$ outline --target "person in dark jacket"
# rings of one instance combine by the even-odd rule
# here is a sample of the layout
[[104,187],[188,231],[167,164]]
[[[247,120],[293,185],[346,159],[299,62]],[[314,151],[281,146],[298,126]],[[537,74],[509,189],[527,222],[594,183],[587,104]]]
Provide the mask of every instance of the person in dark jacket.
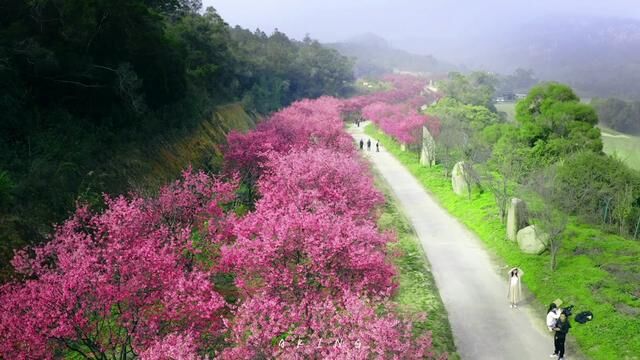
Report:
[[360,149],[361,150],[363,150],[364,144],[364,142],[362,138],[359,143]]
[[564,313],[562,313],[554,329],[555,333],[554,340],[554,352],[551,356],[558,356],[558,360],[563,360],[565,352],[565,343],[567,334],[571,326],[567,317]]

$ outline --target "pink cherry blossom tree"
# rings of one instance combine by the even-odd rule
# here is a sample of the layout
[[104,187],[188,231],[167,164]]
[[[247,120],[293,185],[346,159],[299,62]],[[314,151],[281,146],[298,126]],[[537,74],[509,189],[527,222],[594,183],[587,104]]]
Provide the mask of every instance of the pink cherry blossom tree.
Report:
[[350,217],[356,219],[375,219],[376,209],[384,203],[384,199],[382,195],[374,186],[372,178],[368,176],[370,169],[359,157],[349,156],[323,148],[294,151],[289,153],[271,157],[265,165],[265,173],[258,183],[258,188],[262,196],[259,205],[262,211],[275,210],[294,204],[301,211],[313,211],[321,207],[328,207],[330,211],[337,215]]
[[0,356],[7,359],[52,358],[67,354],[88,358],[133,358],[150,348],[181,343],[186,339],[192,342],[221,335],[224,329],[222,319],[226,306],[224,299],[215,291],[210,270],[189,256],[198,246],[192,242],[192,233],[200,218],[217,214],[216,229],[225,229],[221,206],[232,198],[234,188],[202,173],[185,172],[183,179],[162,190],[159,198],[146,200],[135,196],[131,197],[105,198],[106,208],[102,213],[93,213],[83,206],[79,207],[74,216],[58,227],[48,244],[18,252],[12,263],[25,280],[4,285],[0,290]]
[[352,107],[356,104],[364,104],[361,110],[363,116],[371,120],[384,132],[393,137],[402,144],[418,144],[422,138],[422,127],[427,126],[432,135],[437,137],[441,125],[438,119],[421,113],[420,108],[424,105],[429,104],[438,98],[438,94],[423,91],[426,80],[403,75],[395,75],[385,78],[396,87],[390,91],[373,94],[369,97],[370,101],[367,105],[365,100],[360,100],[348,106]]
[[[318,301],[305,299],[295,303],[286,303],[263,292],[245,302],[238,310],[234,319],[228,325],[231,330],[230,342],[234,344],[222,353],[222,359],[274,358],[289,359],[306,359],[311,358],[334,359],[437,359],[431,350],[432,346],[430,334],[426,334],[418,338],[413,338],[411,323],[400,319],[390,311],[394,308],[385,300],[364,298],[348,293]],[[386,309],[381,314],[380,309]]]
[[283,153],[291,149],[305,149],[311,147],[327,147],[339,152],[347,153],[353,151],[352,139],[344,132],[341,111],[342,102],[334,98],[322,97],[318,99],[299,101],[273,115],[259,124],[255,130],[245,134],[232,131],[227,138],[228,145],[224,154],[228,169],[239,172],[250,177],[254,180],[258,177],[270,152]]
[[[12,262],[21,278],[0,287],[0,357],[9,359],[54,358],[70,355],[87,358],[196,359],[208,354],[228,359],[275,357],[287,359],[319,358],[433,358],[430,335],[413,338],[411,322],[398,318],[389,300],[397,285],[387,246],[395,237],[376,228],[378,209],[384,202],[368,174],[369,169],[357,155],[352,140],[344,130],[343,113],[359,111],[374,121],[385,131],[403,142],[416,142],[423,124],[437,130],[437,120],[419,114],[416,109],[433,95],[421,93],[426,80],[396,74],[385,79],[395,85],[393,90],[347,100],[326,97],[299,101],[273,114],[248,133],[230,132],[225,156],[228,181],[188,169],[181,179],[161,189],[157,197],[144,199],[135,195],[105,198],[106,210],[96,213],[81,205],[70,219],[59,226],[47,244],[18,252]],[[240,182],[253,186],[260,196],[249,213],[238,217],[232,211]],[[216,283],[222,274],[230,284]]]
[[396,272],[387,260],[386,245],[392,240],[388,235],[380,234],[371,222],[359,223],[349,217],[336,215],[326,208],[319,208],[313,212],[301,211],[293,204],[281,209],[257,210],[238,223],[236,242],[231,246],[222,248],[223,263],[229,266],[236,275],[238,289],[249,295],[261,289],[267,289],[284,299],[298,301],[303,298],[319,296],[323,294],[334,295],[346,291],[354,291],[390,295],[396,286],[392,279]]

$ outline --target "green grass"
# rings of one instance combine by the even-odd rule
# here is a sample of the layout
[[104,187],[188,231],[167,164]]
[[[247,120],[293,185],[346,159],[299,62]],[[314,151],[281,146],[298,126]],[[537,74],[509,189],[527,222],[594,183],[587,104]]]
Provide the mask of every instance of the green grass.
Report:
[[358,79],[355,84],[357,90],[363,93],[370,93],[390,90],[394,87],[391,83],[377,80],[373,79]]
[[[572,218],[568,226],[564,243],[559,255],[558,268],[555,272],[550,271],[548,253],[539,256],[522,254],[515,244],[505,239],[505,229],[500,220],[493,196],[488,192],[475,192],[470,201],[465,197],[458,197],[451,190],[450,180],[443,177],[443,170],[438,166],[427,168],[420,166],[418,153],[402,152],[396,142],[369,125],[365,130],[367,134],[378,138],[383,146],[398,159],[449,212],[455,216],[482,240],[490,251],[497,255],[507,264],[520,266],[528,274],[523,280],[541,304],[547,304],[559,297],[567,304],[574,304],[576,312],[587,310],[594,312],[594,321],[583,325],[574,323],[569,336],[574,337],[584,354],[596,360],[625,359],[640,359],[640,249],[640,243],[607,233],[580,223]],[[540,304],[535,309],[542,319],[546,309]]]
[[601,127],[603,145],[605,153],[619,157],[622,160],[630,167],[635,169],[640,170],[640,136],[635,136],[616,132],[606,128]]
[[506,113],[507,118],[506,118],[508,122],[515,122],[515,108],[516,102],[505,102],[501,103],[495,103],[494,105],[498,112],[502,112]]
[[434,347],[437,353],[449,353],[448,359],[453,360],[459,359],[454,343],[453,337],[447,315],[425,255],[414,231],[409,222],[399,209],[396,200],[389,189],[380,176],[376,176],[377,180],[377,187],[385,193],[386,202],[378,224],[380,229],[393,231],[399,241],[390,245],[392,252],[398,252],[400,256],[394,257],[394,263],[399,273],[399,288],[393,300],[399,307],[400,312],[411,317],[421,313],[427,314],[427,319],[423,321],[414,321],[414,328],[416,335],[431,331]]

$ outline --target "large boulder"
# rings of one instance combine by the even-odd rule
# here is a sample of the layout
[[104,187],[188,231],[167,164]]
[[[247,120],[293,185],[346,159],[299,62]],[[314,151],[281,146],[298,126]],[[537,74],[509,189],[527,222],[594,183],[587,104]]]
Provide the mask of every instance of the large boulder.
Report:
[[517,232],[527,226],[528,222],[527,215],[527,210],[525,202],[523,200],[516,198],[512,198],[511,203],[508,209],[506,230],[507,232],[507,238],[512,241],[517,241]]
[[436,144],[434,139],[430,133],[426,126],[423,126],[422,131],[422,146],[420,160],[420,164],[424,166],[430,166],[435,165],[435,156]]
[[517,232],[517,242],[519,247],[522,252],[529,254],[540,254],[547,248],[548,242],[548,236],[540,231],[536,231],[535,225],[525,227]]
[[463,162],[459,162],[454,165],[451,175],[452,187],[455,194],[462,195],[467,195],[468,187],[467,182],[464,176],[464,169]]

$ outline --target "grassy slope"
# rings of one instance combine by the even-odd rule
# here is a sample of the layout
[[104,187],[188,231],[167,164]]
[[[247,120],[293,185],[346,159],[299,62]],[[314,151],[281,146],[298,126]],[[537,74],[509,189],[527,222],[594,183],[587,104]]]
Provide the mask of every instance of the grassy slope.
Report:
[[[549,258],[547,254],[541,256],[527,255],[520,252],[515,244],[505,240],[505,230],[499,219],[497,207],[490,193],[475,193],[471,201],[463,197],[457,197],[450,189],[450,180],[443,177],[441,167],[425,168],[420,166],[418,154],[400,151],[398,144],[369,125],[365,130],[368,134],[380,139],[382,145],[409,169],[414,176],[434,195],[445,209],[455,216],[479,237],[489,249],[503,259],[506,263],[520,266],[528,273],[525,282],[541,303],[549,303],[560,296],[567,304],[575,304],[575,311],[592,310],[595,320],[585,325],[574,323],[571,332],[586,355],[596,359],[640,359],[640,262],[640,244],[579,224],[574,218],[569,225],[564,245],[560,252],[558,270],[552,273],[549,269]],[[542,317],[545,310],[540,304],[538,311]]]
[[515,102],[504,102],[502,103],[496,103],[494,104],[497,110],[497,111],[506,113],[507,117],[507,121],[511,122],[515,122]]
[[640,136],[632,136],[634,135],[623,134],[601,127],[603,144],[604,146],[604,152],[608,154],[617,156],[630,166],[632,168],[640,170]]
[[148,148],[139,148],[134,146],[122,150],[122,155],[117,157],[112,167],[125,169],[130,184],[135,190],[146,189],[156,189],[176,179],[185,168],[190,165],[198,169],[203,167],[214,170],[221,166],[222,154],[222,147],[226,142],[226,134],[233,129],[243,132],[255,127],[255,116],[247,113],[239,103],[233,103],[225,105],[218,106],[210,118],[203,121],[187,134],[162,136],[155,139],[154,144]]
[[389,90],[393,88],[392,84],[387,82],[370,79],[357,79],[355,86],[359,93],[372,93]]
[[433,343],[437,353],[448,352],[450,360],[458,359],[448,318],[425,255],[409,222],[399,209],[397,202],[380,176],[376,176],[377,180],[377,187],[385,193],[386,202],[378,224],[381,230],[391,230],[397,235],[398,241],[390,246],[393,251],[398,250],[401,256],[394,258],[394,263],[399,271],[399,289],[393,300],[398,304],[401,312],[410,314],[427,313],[426,321],[413,323],[418,334],[428,331],[432,332]]

